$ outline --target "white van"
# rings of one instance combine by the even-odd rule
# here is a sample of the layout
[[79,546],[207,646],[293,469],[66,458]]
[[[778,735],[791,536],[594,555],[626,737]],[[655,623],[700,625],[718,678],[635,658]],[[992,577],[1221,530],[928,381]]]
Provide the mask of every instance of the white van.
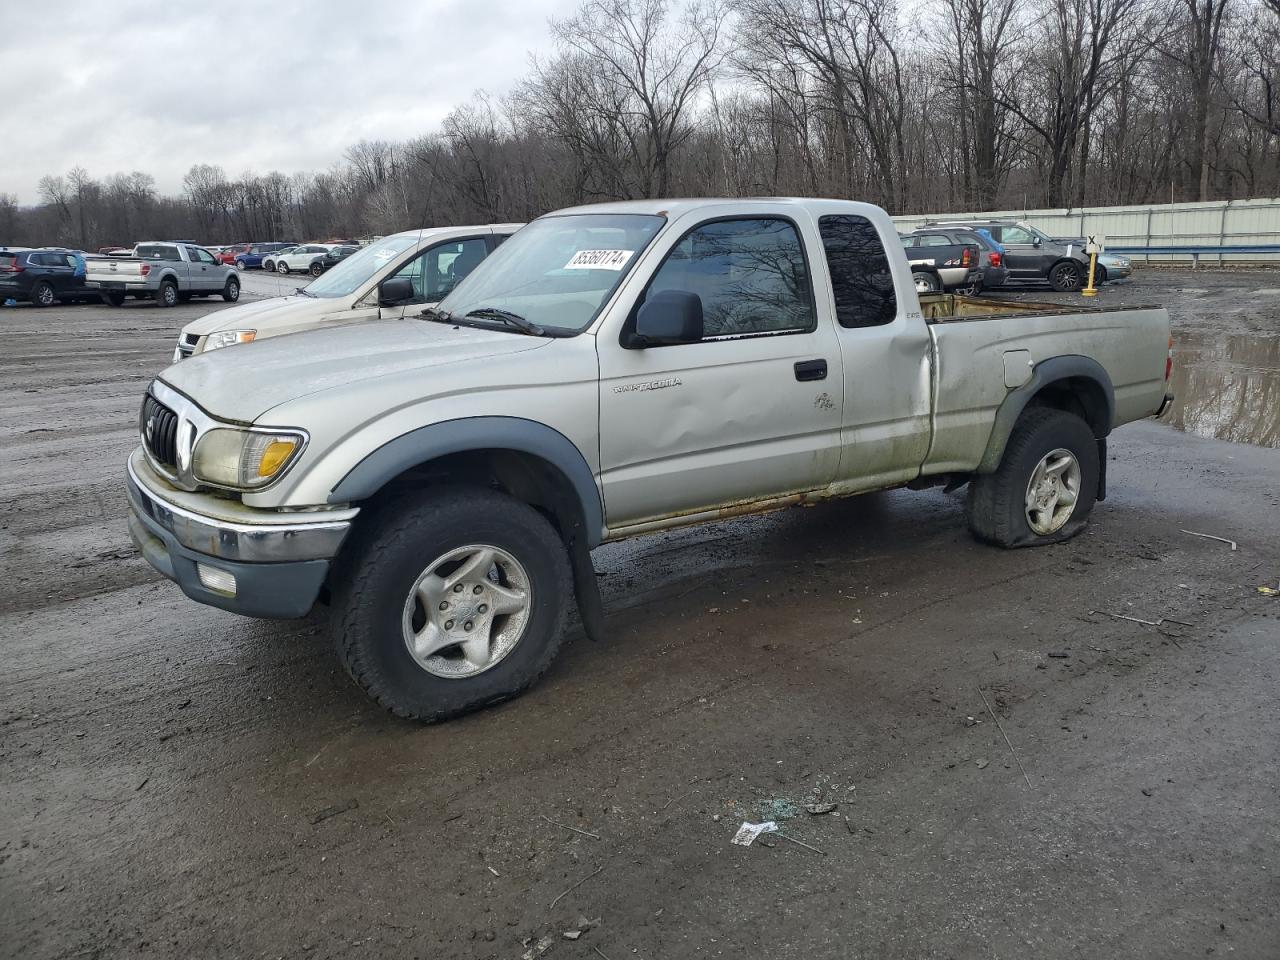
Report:
[[392,317],[397,318],[443,299],[454,287],[522,224],[500,224],[412,230],[384,237],[337,264],[294,295],[249,303],[216,312],[192,322],[182,329],[173,358],[174,362],[214,349],[333,324]]

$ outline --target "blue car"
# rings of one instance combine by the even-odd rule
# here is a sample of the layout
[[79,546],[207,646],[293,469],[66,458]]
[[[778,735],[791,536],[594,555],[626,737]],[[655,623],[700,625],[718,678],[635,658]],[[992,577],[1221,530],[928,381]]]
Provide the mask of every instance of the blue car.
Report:
[[261,269],[264,256],[296,245],[292,243],[278,242],[269,242],[267,243],[254,243],[249,245],[247,250],[236,253],[234,263],[238,270],[255,269]]

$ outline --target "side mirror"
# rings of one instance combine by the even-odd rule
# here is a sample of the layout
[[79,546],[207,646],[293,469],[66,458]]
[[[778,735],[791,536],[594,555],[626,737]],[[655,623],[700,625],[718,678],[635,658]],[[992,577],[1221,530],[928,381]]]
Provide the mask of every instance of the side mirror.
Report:
[[412,299],[415,295],[412,280],[408,278],[398,278],[394,277],[383,281],[378,287],[378,300],[380,306],[392,306],[400,304]]
[[700,296],[686,291],[666,290],[649,297],[637,312],[635,332],[627,346],[634,348],[692,343],[701,341],[704,333],[703,305]]
[[1041,246],[1041,241],[1039,237],[1033,237],[1032,245],[1037,248]]

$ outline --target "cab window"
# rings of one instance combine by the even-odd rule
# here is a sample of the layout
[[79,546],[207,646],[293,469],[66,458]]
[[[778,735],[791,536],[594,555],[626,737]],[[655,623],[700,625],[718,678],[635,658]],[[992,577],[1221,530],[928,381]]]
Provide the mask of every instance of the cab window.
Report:
[[484,238],[457,240],[434,245],[409,261],[393,276],[412,280],[415,293],[411,303],[432,303],[441,301],[454,287],[483,261],[488,253]]
[[709,222],[693,229],[674,246],[649,285],[646,295],[674,289],[698,294],[703,304],[704,339],[813,331],[817,322],[807,264],[797,231],[789,221],[775,218],[753,218]]
[[887,255],[875,226],[865,217],[854,215],[832,215],[819,218],[819,228],[831,277],[837,318],[840,325],[849,329],[881,325],[892,322],[897,314],[896,294]]

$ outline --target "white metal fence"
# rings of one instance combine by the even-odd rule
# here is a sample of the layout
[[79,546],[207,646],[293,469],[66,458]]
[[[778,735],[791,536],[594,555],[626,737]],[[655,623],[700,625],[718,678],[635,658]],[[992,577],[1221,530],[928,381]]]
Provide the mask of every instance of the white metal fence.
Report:
[[[1280,262],[1280,197],[1244,200],[1131,206],[954,213],[893,218],[900,230],[909,230],[932,220],[993,218],[1023,219],[1053,237],[1076,237],[1102,233],[1107,249],[1152,247],[1203,248],[1198,252],[1126,254],[1134,259],[1156,262],[1187,262],[1195,258],[1201,263]],[[1272,246],[1272,251],[1248,252],[1229,248]]]

